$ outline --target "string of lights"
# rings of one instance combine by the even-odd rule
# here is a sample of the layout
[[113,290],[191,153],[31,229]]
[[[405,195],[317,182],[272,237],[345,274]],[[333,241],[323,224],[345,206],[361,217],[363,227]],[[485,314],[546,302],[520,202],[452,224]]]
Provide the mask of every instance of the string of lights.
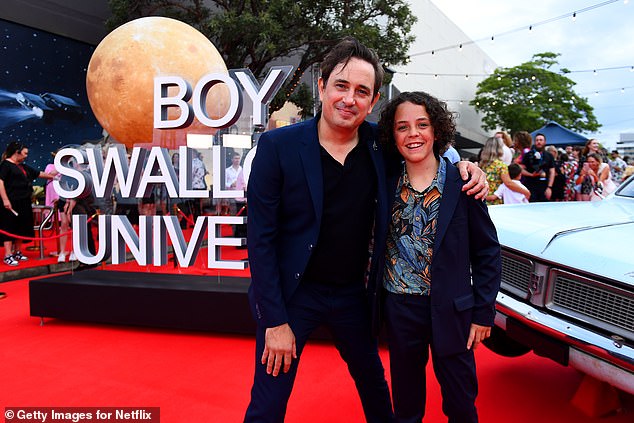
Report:
[[[634,86],[628,86],[626,87],[617,88],[609,89],[605,89],[598,91],[591,91],[578,94],[581,96],[594,95],[596,96],[612,92],[619,92],[624,95],[628,90],[634,89]],[[462,99],[445,99],[444,102],[453,102],[458,103],[461,105],[465,103],[469,103],[470,100]],[[627,107],[625,106],[618,106],[621,107]],[[552,102],[552,99],[548,100]],[[573,96],[573,101],[575,98]]]
[[[621,0],[607,0],[600,3],[596,4],[558,16],[513,29],[494,35],[473,40],[469,40],[453,45],[417,53],[410,54],[409,57],[432,54],[436,52],[458,48],[459,51],[465,46],[483,41],[489,40],[494,41],[496,37],[499,37],[526,30],[532,31],[534,28],[571,17],[573,21],[576,20],[577,15],[583,13],[621,1]],[[401,74],[406,77],[411,76],[419,76],[432,77],[437,80],[440,77],[458,77],[467,79],[474,78],[486,78],[493,74],[455,73],[420,72],[394,71],[395,74]],[[596,77],[600,72],[626,69],[634,73],[634,65],[624,65],[622,66],[617,66],[601,68],[585,69],[560,71],[561,74],[578,73],[593,73]],[[623,93],[632,86],[607,90],[595,91],[587,93],[587,95],[594,94],[595,96],[601,93],[621,91]],[[287,93],[285,97],[290,97],[297,87],[298,83],[296,82]],[[307,69],[302,70],[297,68],[294,73],[300,73],[300,80]],[[629,3],[629,0],[622,0],[625,4]],[[465,100],[446,100],[464,102]]]
[[621,66],[602,68],[593,69],[575,70],[569,70],[568,73],[584,73],[593,72],[596,76],[599,72],[603,71],[616,70],[628,69],[630,72],[634,72],[634,66],[630,66],[629,65],[625,66]]
[[[445,73],[423,72],[395,71],[396,74],[402,74],[406,76],[412,75],[417,76],[433,76],[435,79],[441,76],[452,77],[463,77],[467,79],[470,77],[487,77],[493,74],[475,74],[471,73],[467,74],[461,73]],[[625,65],[623,66],[617,66],[611,67],[590,69],[572,70],[560,71],[561,74],[576,73],[592,73],[596,76],[599,72],[617,70],[629,70],[629,72],[634,72],[634,66],[630,65]]]
[[[491,77],[501,79],[505,69],[512,69],[513,65],[508,67],[494,65],[489,67],[471,68],[451,67],[450,64],[467,58],[463,54],[474,52],[483,47],[486,51],[488,43],[501,44],[497,47],[507,48],[506,43],[516,40],[518,36],[532,46],[546,42],[540,37],[556,27],[558,34],[568,26],[573,27],[568,29],[576,32],[582,29],[579,26],[582,21],[580,14],[603,8],[600,12],[583,17],[584,25],[586,20],[591,20],[588,31],[592,30],[595,19],[608,19],[607,15],[614,13],[629,14],[631,9],[622,10],[614,6],[610,9],[606,8],[620,0],[595,0],[593,5],[572,11],[572,7],[583,6],[575,4],[569,7],[571,11],[542,21],[486,36],[470,40],[461,32],[439,43],[429,43],[415,53],[410,50],[409,59],[414,61],[408,66],[397,66],[395,84],[403,84],[409,88],[421,85],[431,89],[440,89],[448,84],[457,84],[467,91],[484,79]],[[568,77],[576,82],[574,91],[559,98],[553,96],[549,99],[549,95],[539,89],[540,94],[532,99],[528,98],[521,100],[528,107],[539,102],[558,102],[572,106],[580,102],[597,103],[594,108],[597,119],[610,121],[628,118],[628,122],[634,121],[634,118],[629,119],[627,113],[631,112],[631,99],[634,92],[633,80],[630,75],[634,75],[634,63],[622,56],[630,64],[621,63],[621,66],[613,66],[607,59],[599,63],[586,62],[578,68],[561,63],[548,70]],[[451,109],[462,112],[466,109],[472,110],[474,105],[477,109],[475,93],[465,92],[460,94],[458,90],[447,90],[455,92],[443,99]],[[490,105],[497,103],[497,107],[506,107],[513,108],[519,105],[519,98],[510,98],[498,99],[490,96],[481,100],[479,95],[480,107],[486,103]],[[418,62],[414,57],[426,55],[424,68],[412,66]],[[611,139],[618,138],[619,134],[615,130],[606,132],[600,135]],[[484,34],[505,28],[489,27]],[[603,122],[603,128],[614,126],[612,122]],[[431,79],[439,79],[439,84],[442,80],[445,85],[437,85]],[[467,50],[470,44],[475,44],[476,49]],[[525,14],[524,23],[529,19],[534,19]],[[629,0],[621,0],[621,5],[629,3]],[[577,42],[586,41],[582,38],[574,38]],[[573,24],[577,17],[581,18],[579,23]],[[615,110],[605,112],[606,106]],[[618,128],[622,131],[628,132],[628,128]],[[528,83],[532,74],[527,73]],[[563,12],[560,8],[554,15]],[[532,78],[537,82],[538,74]],[[582,36],[589,36],[586,30]],[[444,62],[445,58],[450,59],[449,63]],[[410,78],[409,82],[405,82],[405,78]],[[451,41],[459,41],[452,45]],[[529,42],[526,36],[531,37]],[[458,82],[464,78],[462,83]],[[629,76],[626,72],[631,72]]]
[[592,95],[599,96],[597,95],[613,92],[620,92],[621,94],[625,94],[626,90],[628,90],[634,88],[634,86],[628,86],[630,87],[625,87],[609,89],[596,90],[594,91],[581,93],[581,95],[589,95],[594,94]]
[[[468,40],[452,45],[416,53],[409,54],[409,58],[418,56],[431,54],[432,55],[442,51],[457,49],[461,51],[465,46],[484,41],[489,41],[494,42],[496,38],[527,30],[531,33],[534,28],[564,19],[572,18],[573,22],[579,14],[583,13],[621,1],[622,0],[607,0],[600,3],[593,5],[561,15],[538,22],[484,37],[472,40]],[[627,4],[630,0],[624,0],[623,3]]]

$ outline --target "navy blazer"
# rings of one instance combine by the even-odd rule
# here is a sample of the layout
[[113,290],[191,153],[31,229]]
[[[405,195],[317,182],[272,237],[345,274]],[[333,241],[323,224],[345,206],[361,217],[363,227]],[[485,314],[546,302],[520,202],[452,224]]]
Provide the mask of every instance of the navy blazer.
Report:
[[[263,133],[259,140],[249,179],[247,194],[248,208],[247,240],[251,273],[251,284],[249,290],[249,300],[257,323],[266,327],[272,327],[287,323],[286,304],[291,298],[302,278],[313,249],[318,241],[323,209],[323,178],[317,127],[318,118]],[[366,144],[371,156],[377,180],[377,198],[375,210],[367,211],[375,214],[375,230],[380,239],[376,239],[377,245],[384,245],[388,219],[388,196],[386,191],[385,166],[376,136],[376,126],[365,122],[359,128],[359,141]],[[373,295],[378,291],[374,284],[378,277],[374,275],[369,278],[368,292]]]
[[[456,167],[447,161],[447,171],[437,223],[437,231],[434,243],[431,276],[432,332],[433,336],[432,347],[438,355],[448,355],[465,351],[471,323],[487,326],[493,326],[495,314],[495,303],[501,280],[501,263],[500,248],[495,227],[490,219],[487,208],[484,202],[466,194],[461,190],[464,184]],[[387,193],[391,209],[403,165],[391,162],[388,171]],[[377,264],[378,270],[376,276],[380,279],[374,284],[381,286],[384,272],[385,258],[385,246]],[[375,331],[380,323],[380,310],[375,313],[374,324]]]

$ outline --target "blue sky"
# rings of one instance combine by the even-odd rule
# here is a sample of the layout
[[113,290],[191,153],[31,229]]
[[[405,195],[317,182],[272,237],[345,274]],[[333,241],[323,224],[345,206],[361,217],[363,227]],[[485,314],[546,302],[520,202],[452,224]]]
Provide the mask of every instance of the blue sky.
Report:
[[[531,59],[534,54],[549,51],[560,53],[559,65],[573,71],[567,76],[578,84],[574,88],[576,93],[588,99],[602,128],[596,134],[586,134],[597,138],[608,148],[614,148],[621,132],[634,133],[634,71],[629,71],[634,65],[634,1],[620,0],[612,2],[601,0],[535,0],[527,1],[491,0],[433,0],[432,2],[473,40],[488,39],[477,44],[501,67],[510,67],[518,65]],[[535,26],[531,31],[527,29],[505,35],[496,35],[560,17],[564,18]],[[602,70],[598,69],[627,66],[628,69]],[[572,14],[579,11],[574,21]],[[494,42],[489,41],[494,35]]]

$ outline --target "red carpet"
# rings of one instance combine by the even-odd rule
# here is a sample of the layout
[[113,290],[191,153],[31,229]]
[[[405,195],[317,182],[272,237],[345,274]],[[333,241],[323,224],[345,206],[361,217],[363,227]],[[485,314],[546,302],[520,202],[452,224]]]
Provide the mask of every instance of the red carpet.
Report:
[[[235,337],[206,333],[187,333],[151,329],[82,324],[49,319],[40,327],[39,319],[30,317],[28,307],[28,281],[22,280],[0,284],[9,296],[0,301],[0,333],[3,341],[0,356],[2,371],[0,387],[0,407],[13,406],[161,407],[161,422],[240,422],[247,404],[252,374],[254,341],[249,337]],[[518,359],[501,358],[482,347],[477,351],[481,389],[478,404],[482,422],[576,422],[626,423],[634,420],[634,400],[623,397],[626,408],[621,414],[599,419],[589,418],[569,403],[581,378],[575,370],[562,367],[531,354]],[[352,381],[332,345],[313,342],[306,348],[296,386],[289,405],[287,422],[318,423],[363,422],[361,409]],[[436,383],[431,382],[427,409],[430,423],[445,421],[440,410],[440,398]],[[382,357],[387,366],[387,354],[383,349]]]
[[[0,408],[10,406],[161,407],[161,422],[240,422],[248,401],[253,368],[253,338],[210,334],[85,324],[48,319],[42,328],[38,319],[29,316],[27,279],[0,284],[0,291],[8,292],[8,297],[0,301],[0,332],[3,341],[0,356],[3,371],[0,384]],[[624,409],[618,414],[602,418],[590,418],[571,405],[570,401],[582,377],[577,372],[531,354],[517,359],[502,358],[482,347],[477,351],[480,386],[478,405],[481,422],[576,422],[626,423],[634,421],[634,398],[622,394]],[[352,382],[335,349],[330,344],[313,342],[305,350],[296,386],[288,408],[287,422],[318,423],[363,422],[362,410]],[[161,272],[196,274],[212,277],[221,271],[207,268],[206,249],[202,249],[194,266],[185,270],[171,265],[160,267]],[[429,385],[427,412],[429,423],[446,421],[441,411],[439,389],[432,375]],[[140,267],[133,262],[106,269],[150,273],[158,271],[154,266]],[[39,251],[27,251],[30,260],[20,266],[46,265],[56,262],[56,258],[37,259]],[[245,259],[247,251],[222,247],[223,259]],[[223,275],[248,276],[248,271],[222,271]],[[387,352],[382,349],[381,354],[387,369],[388,363]],[[46,242],[46,255],[57,248]]]

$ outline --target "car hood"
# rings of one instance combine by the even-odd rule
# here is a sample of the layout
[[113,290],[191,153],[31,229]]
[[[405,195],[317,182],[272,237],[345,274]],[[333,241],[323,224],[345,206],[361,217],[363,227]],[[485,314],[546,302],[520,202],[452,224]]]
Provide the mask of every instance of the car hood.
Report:
[[583,202],[561,202],[490,206],[489,212],[496,227],[501,245],[542,260],[558,263],[569,268],[620,281],[634,286],[634,252],[632,247],[634,238],[634,199],[613,196],[603,201]]

